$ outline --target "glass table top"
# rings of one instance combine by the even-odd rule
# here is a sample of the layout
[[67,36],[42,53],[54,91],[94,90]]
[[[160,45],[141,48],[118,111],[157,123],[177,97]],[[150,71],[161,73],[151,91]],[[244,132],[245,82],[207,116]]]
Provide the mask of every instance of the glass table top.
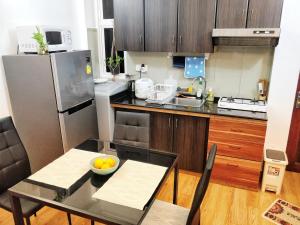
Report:
[[[140,210],[92,198],[92,196],[112,175],[101,176],[90,171],[68,189],[61,188],[33,181],[26,179],[8,190],[18,196],[41,202],[64,209],[77,212],[100,220],[118,224],[139,224],[141,221],[145,213],[154,199],[160,188],[177,161],[177,156],[176,154],[141,148],[123,145],[116,145],[116,150],[112,150],[101,153],[116,155],[120,158],[120,168],[124,163],[128,159],[139,161],[156,165],[164,166],[168,168],[163,178],[153,194],[151,198],[144,208],[144,210]],[[99,147],[99,146],[96,140],[89,140],[82,145],[77,146],[78,149],[97,152]]]

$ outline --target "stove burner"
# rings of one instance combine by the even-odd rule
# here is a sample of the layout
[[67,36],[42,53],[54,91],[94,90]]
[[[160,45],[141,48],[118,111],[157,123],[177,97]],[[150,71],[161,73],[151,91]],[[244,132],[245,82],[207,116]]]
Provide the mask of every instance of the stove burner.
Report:
[[232,97],[228,97],[227,100],[227,102],[234,102],[235,99]]
[[265,101],[258,100],[254,98],[254,99],[235,98],[231,97],[221,97],[218,103],[218,107],[221,108],[231,109],[242,110],[260,112],[266,112],[267,108],[267,102]]

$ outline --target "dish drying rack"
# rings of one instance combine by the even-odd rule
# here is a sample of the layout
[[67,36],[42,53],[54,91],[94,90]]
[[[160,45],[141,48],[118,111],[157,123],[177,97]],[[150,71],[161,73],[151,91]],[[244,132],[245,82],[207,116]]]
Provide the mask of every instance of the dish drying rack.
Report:
[[174,85],[164,84],[156,84],[153,89],[149,96],[146,100],[147,103],[160,104],[164,104],[170,101],[176,94],[176,88]]

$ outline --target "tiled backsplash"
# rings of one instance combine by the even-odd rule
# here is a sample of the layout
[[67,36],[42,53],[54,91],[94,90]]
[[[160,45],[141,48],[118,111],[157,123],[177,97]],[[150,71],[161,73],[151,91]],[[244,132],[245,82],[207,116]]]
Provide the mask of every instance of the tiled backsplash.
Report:
[[[206,71],[207,87],[213,88],[216,96],[229,96],[238,97],[253,98],[257,96],[257,83],[259,79],[265,79],[269,80],[271,72],[274,51],[272,48],[236,47],[219,47],[215,49],[215,53],[211,54],[206,62]],[[172,58],[168,57],[168,53],[155,53],[127,52],[127,63],[126,65],[128,74],[138,74],[135,71],[135,65],[144,63],[148,65],[148,72],[144,76],[151,78],[156,82],[162,82],[171,75],[178,80],[179,86],[186,87],[191,84],[192,80],[183,78],[184,69],[172,68]]]

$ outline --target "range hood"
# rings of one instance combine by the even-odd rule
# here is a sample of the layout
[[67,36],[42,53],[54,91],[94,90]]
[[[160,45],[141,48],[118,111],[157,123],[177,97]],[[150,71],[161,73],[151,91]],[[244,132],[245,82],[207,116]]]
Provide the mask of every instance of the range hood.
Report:
[[276,47],[278,43],[280,35],[280,28],[245,28],[241,29],[213,29],[212,36],[214,45],[225,46],[263,46]]

